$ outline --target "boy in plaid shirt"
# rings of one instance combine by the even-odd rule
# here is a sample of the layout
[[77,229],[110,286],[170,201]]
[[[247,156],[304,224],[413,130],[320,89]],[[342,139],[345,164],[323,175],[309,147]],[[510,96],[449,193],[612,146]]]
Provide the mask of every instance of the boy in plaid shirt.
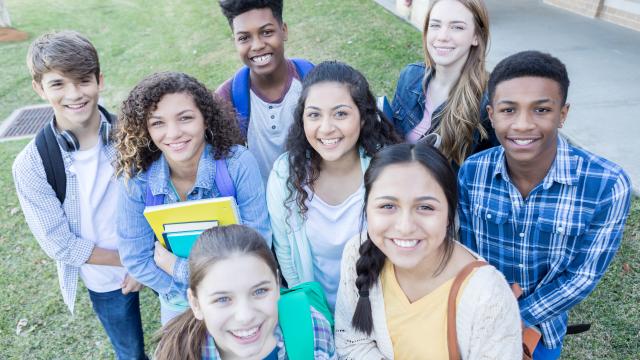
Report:
[[[118,359],[145,359],[138,293],[142,285],[129,275],[120,262],[115,226],[117,183],[114,179],[112,162],[115,158],[115,150],[110,143],[111,115],[98,104],[99,94],[103,87],[103,79],[96,50],[88,39],[73,30],[43,34],[31,44],[27,57],[27,64],[32,76],[32,85],[37,94],[52,106],[55,114],[43,131],[20,152],[13,165],[13,176],[17,194],[27,223],[43,251],[56,262],[61,293],[68,308],[73,313],[79,277],[86,286],[93,308],[110,340]],[[64,184],[64,195],[59,195],[48,179],[45,164],[61,167],[62,180],[54,173],[55,183]],[[38,149],[39,136],[49,131],[51,135],[47,160]],[[54,155],[57,151],[58,161]]]
[[566,333],[568,311],[592,292],[619,248],[630,205],[630,179],[619,166],[601,157],[570,145],[557,133],[566,120],[570,105],[566,103],[569,80],[564,64],[550,55],[534,51],[524,51],[508,57],[501,61],[492,72],[488,86],[490,102],[487,108],[491,121],[501,145],[470,157],[459,171],[460,206],[460,240],[500,270],[510,283],[517,283],[524,289],[519,301],[521,316],[525,325],[539,327],[543,339],[534,350],[534,359],[557,359],[560,355],[563,338]]

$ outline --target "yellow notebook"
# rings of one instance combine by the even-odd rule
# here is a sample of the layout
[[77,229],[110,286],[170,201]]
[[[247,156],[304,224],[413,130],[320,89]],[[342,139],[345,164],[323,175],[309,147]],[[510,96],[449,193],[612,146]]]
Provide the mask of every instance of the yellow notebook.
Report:
[[164,241],[163,232],[165,232],[165,225],[183,223],[209,221],[217,221],[217,225],[222,226],[241,223],[237,205],[233,197],[221,197],[215,198],[196,200],[152,206],[147,206],[144,211],[144,215],[153,230],[156,237],[166,249],[167,246]]

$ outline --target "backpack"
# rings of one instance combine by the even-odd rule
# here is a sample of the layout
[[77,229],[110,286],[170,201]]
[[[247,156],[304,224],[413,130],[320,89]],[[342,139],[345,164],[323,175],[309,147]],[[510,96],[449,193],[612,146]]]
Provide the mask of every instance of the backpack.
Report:
[[333,333],[334,324],[333,315],[330,309],[321,285],[317,282],[305,282],[288,289],[280,289],[281,297],[278,304],[279,316],[279,323],[282,330],[287,355],[289,359],[296,360],[314,360],[315,336],[310,307],[321,313],[329,322]]
[[[481,267],[489,264],[484,261],[477,260],[470,263],[463,268],[456,276],[453,283],[448,297],[447,316],[447,343],[450,360],[460,360],[461,358],[458,347],[456,325],[456,299],[460,288],[465,279],[470,275],[474,268]],[[537,345],[541,337],[540,331],[533,327],[524,327],[523,324],[522,336],[523,360],[531,360],[533,352]],[[522,291],[518,284],[513,284],[512,289],[513,294],[517,298],[521,295]]]
[[[231,87],[231,98],[233,106],[238,114],[238,123],[241,131],[246,138],[247,134],[250,115],[250,68],[244,65],[233,77]],[[291,60],[294,64],[301,80],[305,78],[308,72],[312,70],[314,66],[311,62],[303,59],[292,58]]]
[[[215,165],[216,171],[214,181],[220,193],[220,197],[236,197],[236,193],[234,185],[227,168],[226,159],[221,159],[215,160]],[[145,201],[145,206],[152,206],[164,204],[164,194],[153,195],[148,182],[147,183]]]
[[[47,123],[37,134],[35,139],[35,143],[43,165],[47,179],[47,181],[55,192],[60,204],[63,204],[66,197],[66,174],[61,151],[54,131],[51,123]],[[103,106],[98,105],[99,110],[113,127],[117,119],[116,115],[110,114]]]

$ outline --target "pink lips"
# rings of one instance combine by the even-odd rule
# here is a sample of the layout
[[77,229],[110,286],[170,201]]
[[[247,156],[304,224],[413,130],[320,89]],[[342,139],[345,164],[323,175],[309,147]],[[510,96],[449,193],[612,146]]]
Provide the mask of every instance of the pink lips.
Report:
[[446,56],[450,54],[453,50],[452,48],[438,48],[436,47],[435,49],[438,56]]
[[82,104],[72,104],[64,105],[65,109],[71,112],[81,112],[85,110],[87,106],[88,103],[84,103]]
[[253,343],[259,339],[261,334],[261,329],[262,325],[260,325],[255,333],[250,336],[246,337],[242,337],[236,336],[233,332],[229,332],[237,342],[244,345]]
[[178,143],[181,145],[177,146],[173,146],[169,144],[164,144],[172,151],[179,152],[187,148],[188,144],[191,141],[189,140]]

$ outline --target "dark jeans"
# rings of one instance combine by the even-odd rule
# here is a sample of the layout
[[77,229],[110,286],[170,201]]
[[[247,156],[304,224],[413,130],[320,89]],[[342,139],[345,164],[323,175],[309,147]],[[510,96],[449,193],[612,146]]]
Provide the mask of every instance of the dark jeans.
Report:
[[147,359],[144,350],[144,342],[139,303],[139,293],[135,291],[124,296],[120,289],[114,291],[102,293],[95,292],[88,290],[93,307],[109,338],[116,354],[117,360],[128,360]]

